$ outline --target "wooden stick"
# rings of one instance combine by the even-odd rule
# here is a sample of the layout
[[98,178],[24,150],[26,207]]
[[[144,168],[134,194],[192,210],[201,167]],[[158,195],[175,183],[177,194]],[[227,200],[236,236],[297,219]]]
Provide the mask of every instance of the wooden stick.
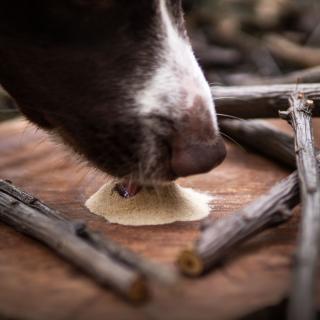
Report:
[[320,50],[319,48],[303,46],[295,43],[281,36],[274,34],[265,37],[265,43],[267,47],[271,52],[274,55],[288,62],[292,62],[306,67],[312,67],[320,65]]
[[[272,188],[268,193],[260,197],[243,209],[236,213],[211,224],[207,224],[198,241],[192,249],[183,251],[178,258],[178,264],[182,272],[190,276],[197,276],[202,274],[214,266],[224,257],[228,250],[237,245],[258,231],[267,227],[274,222],[288,219],[291,215],[291,209],[297,205],[299,201],[299,196],[298,173],[295,172]],[[293,166],[292,150],[290,154],[290,144],[293,148],[292,138],[283,134],[284,139],[278,140],[277,144],[277,149],[272,149],[277,153],[284,154],[285,156],[280,159],[292,159],[287,162]],[[253,140],[251,135],[250,125],[246,133],[246,142]],[[258,127],[256,122],[254,128],[256,133]],[[320,161],[320,153],[317,160]],[[245,126],[242,121],[242,126]]]
[[238,245],[261,229],[269,227],[272,224],[285,221],[291,217],[291,209],[295,207],[299,201],[299,197],[298,176],[296,172],[276,185],[265,194],[241,210],[233,214],[207,225],[193,248],[182,251],[178,258],[177,262],[180,269],[183,273],[189,276],[199,276],[210,270],[213,267],[233,248]]
[[[277,184],[266,193],[241,210],[220,220],[207,224],[193,248],[182,251],[178,258],[177,263],[181,272],[189,276],[200,276],[215,266],[233,248],[241,243],[249,237],[266,228],[277,223],[285,221],[291,217],[292,213],[290,209],[294,208],[299,202],[299,182],[297,170],[288,177]],[[320,167],[320,153],[317,157],[318,163]]]
[[312,114],[313,102],[306,99],[303,94],[297,93],[290,96],[290,109],[286,112],[282,112],[281,116],[288,120],[295,132],[295,147],[300,186],[300,195],[302,203],[302,222],[299,236],[293,282],[293,288],[289,303],[289,319],[296,320],[305,319],[307,320],[316,318],[315,301],[316,273],[320,247],[320,180],[315,151],[312,124]]
[[234,140],[244,146],[248,146],[259,153],[267,157],[277,161],[293,169],[296,169],[296,156],[294,150],[294,138],[271,125],[267,122],[262,120],[250,120],[224,119],[219,121],[219,124],[221,131]]
[[120,246],[110,239],[107,239],[96,233],[90,232],[86,227],[81,226],[78,230],[78,235],[86,239],[92,245],[97,249],[112,257],[114,259],[121,262],[144,275],[146,277],[157,282],[162,285],[172,285],[177,282],[178,278],[176,271],[168,267],[154,263],[151,261],[143,259],[137,255],[125,248]]
[[[72,223],[62,216],[56,211],[51,210],[41,202],[32,196],[14,187],[5,181],[0,180],[0,220],[5,223],[30,236],[44,243],[58,253],[67,260],[77,266],[85,272],[93,277],[96,281],[113,289],[124,297],[131,301],[138,302],[144,301],[148,295],[146,284],[143,276],[136,271],[131,269],[126,265],[116,260],[112,257],[97,249],[83,238],[78,236],[79,231],[79,223]],[[86,232],[90,235],[90,231]]]
[[320,84],[301,84],[297,85],[279,85],[257,86],[239,86],[223,87],[215,86],[211,88],[212,94],[215,101],[217,113],[235,116],[241,118],[278,118],[278,114],[279,110],[287,110],[288,106],[288,99],[292,93],[298,89],[299,91],[304,93],[307,98],[314,100],[315,105],[314,116],[320,116]]
[[233,49],[227,49],[214,46],[206,45],[202,45],[204,46],[199,46],[194,48],[197,58],[202,67],[205,69],[211,68],[218,65],[220,66],[234,66],[238,64],[241,60],[241,56],[240,52]]
[[228,78],[228,83],[235,85],[263,85],[286,84],[307,83],[313,83],[320,82],[320,66],[314,67],[296,71],[278,76],[270,77],[263,77],[255,75],[246,74],[240,75],[233,75]]
[[177,280],[177,275],[175,271],[169,268],[142,258],[131,251],[119,245],[112,240],[88,229],[85,223],[81,221],[71,221],[65,218],[61,213],[50,208],[45,204],[33,196],[17,188],[10,183],[12,182],[0,181],[0,192],[2,191],[12,195],[17,199],[37,210],[49,217],[59,220],[69,227],[71,232],[73,232],[80,238],[85,241],[96,249],[135,270],[151,280],[157,281],[161,284],[166,285],[174,284]]

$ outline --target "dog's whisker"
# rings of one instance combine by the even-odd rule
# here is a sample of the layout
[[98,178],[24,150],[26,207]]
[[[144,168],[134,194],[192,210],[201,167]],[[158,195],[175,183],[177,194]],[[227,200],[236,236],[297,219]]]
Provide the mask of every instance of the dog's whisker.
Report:
[[221,132],[221,135],[232,142],[239,146],[243,151],[246,151],[245,147],[243,146],[238,142],[234,139],[225,133]]
[[229,100],[240,101],[244,101],[245,99],[246,98],[242,98],[236,97],[238,98],[225,96],[217,97],[213,96],[213,98],[215,101],[220,100]]
[[225,114],[217,113],[217,116],[225,117],[229,118],[243,121],[247,121],[246,119],[237,117],[235,116]]

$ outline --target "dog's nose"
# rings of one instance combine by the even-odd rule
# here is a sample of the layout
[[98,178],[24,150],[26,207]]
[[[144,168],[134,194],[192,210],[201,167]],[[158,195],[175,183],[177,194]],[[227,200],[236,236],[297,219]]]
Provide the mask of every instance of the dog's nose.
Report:
[[220,164],[225,159],[226,153],[226,149],[223,140],[219,134],[218,127],[213,114],[210,110],[210,106],[204,103],[203,99],[198,97],[195,100],[193,105],[185,111],[184,115],[181,119],[174,135],[171,141],[171,149],[172,153],[171,158],[171,169],[176,176],[181,177],[196,174],[204,173],[209,171]]
[[200,142],[191,142],[187,140],[178,139],[180,142],[174,144],[172,150],[171,166],[172,170],[177,177],[182,177],[196,174],[205,173],[222,163],[225,158],[226,154],[226,150],[225,145],[221,137],[217,137],[212,143]]

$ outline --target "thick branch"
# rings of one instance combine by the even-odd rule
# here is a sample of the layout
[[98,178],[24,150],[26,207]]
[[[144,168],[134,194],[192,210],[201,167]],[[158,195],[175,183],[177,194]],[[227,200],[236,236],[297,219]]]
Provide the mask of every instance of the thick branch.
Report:
[[235,85],[263,85],[286,84],[307,83],[315,83],[320,82],[320,66],[314,67],[296,71],[278,76],[270,77],[264,77],[247,74],[239,75],[233,75],[228,78],[228,83]]
[[204,273],[217,264],[233,248],[260,230],[268,227],[272,224],[284,221],[291,217],[291,209],[295,207],[299,201],[298,173],[296,172],[276,185],[265,194],[260,197],[241,210],[233,214],[207,225],[201,234],[197,242],[191,250],[186,250],[181,253],[178,259],[178,264],[181,271],[187,275],[192,276],[198,276]]
[[144,259],[127,249],[119,245],[110,239],[88,229],[85,223],[81,222],[73,222],[65,218],[61,213],[50,208],[42,202],[33,196],[17,188],[10,183],[0,180],[0,196],[2,191],[13,196],[18,200],[39,211],[49,217],[59,220],[69,226],[71,232],[75,232],[77,236],[98,250],[118,261],[126,265],[147,277],[160,283],[165,285],[174,283],[177,279],[176,273],[171,269]]
[[255,151],[267,157],[277,161],[293,169],[296,169],[296,159],[294,149],[294,138],[291,136],[276,128],[265,121],[261,120],[238,120],[234,119],[228,120],[220,120],[219,124],[221,131],[234,140],[244,146],[247,146],[251,148]]
[[[79,236],[79,230],[85,230],[83,224],[73,223],[62,216],[57,212],[50,209],[41,202],[32,196],[15,188],[7,182],[0,180],[0,220],[5,223],[30,236],[44,243],[58,253],[67,260],[77,266],[92,277],[102,285],[106,285],[128,299],[134,301],[143,301],[147,296],[147,290],[145,282],[140,273],[114,258],[103,250],[97,249],[97,243],[104,249],[105,245],[96,239],[96,244],[94,245],[83,237]],[[95,235],[86,230],[86,235],[94,238]]]
[[[284,179],[273,187],[269,191],[241,210],[222,219],[207,225],[192,249],[183,251],[178,258],[178,265],[181,271],[187,275],[192,276],[199,276],[212,268],[235,247],[251,236],[275,223],[284,221],[291,217],[292,213],[290,209],[294,208],[299,202],[299,182],[297,170],[288,177]],[[318,154],[318,166],[320,166],[320,154]]]
[[286,115],[295,132],[295,146],[300,186],[300,190],[302,205],[302,221],[297,252],[296,264],[294,273],[293,288],[289,305],[289,319],[315,319],[315,294],[316,274],[320,245],[320,180],[315,151],[312,124],[312,111],[313,103],[305,98],[303,94],[298,93],[291,96],[290,101],[290,110],[286,113],[281,113]]
[[297,85],[279,85],[257,86],[233,86],[229,87],[215,86],[211,88],[212,94],[215,101],[217,112],[221,114],[225,114],[243,118],[278,118],[278,114],[279,110],[286,110],[288,106],[288,99],[293,91],[294,93],[298,87],[299,92],[303,92],[307,98],[314,100],[315,105],[314,116],[320,116],[320,84],[301,84]]
[[166,285],[170,285],[174,284],[177,280],[177,276],[178,276],[174,270],[168,267],[154,263],[149,260],[142,259],[142,258],[125,248],[120,246],[111,240],[101,236],[99,234],[88,231],[87,228],[82,228],[78,230],[78,235],[85,239],[93,246],[99,250],[110,256],[114,259],[119,261],[139,272],[151,280],[158,281],[159,284]]
[[273,34],[275,35],[270,35],[265,38],[266,45],[271,52],[278,57],[288,62],[292,62],[307,67],[320,66],[320,49],[318,48],[299,45],[281,36]]

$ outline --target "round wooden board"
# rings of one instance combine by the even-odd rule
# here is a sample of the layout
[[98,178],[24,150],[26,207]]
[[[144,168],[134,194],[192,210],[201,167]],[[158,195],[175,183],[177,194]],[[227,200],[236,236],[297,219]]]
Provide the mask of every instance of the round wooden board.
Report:
[[[65,262],[40,243],[20,234],[11,228],[0,223],[0,318],[19,319],[89,319],[93,320],[104,319],[226,319],[237,318],[281,301],[288,293],[290,274],[299,216],[298,211],[289,223],[264,232],[243,245],[226,260],[225,264],[208,275],[200,279],[183,279],[180,287],[170,291],[153,286],[154,295],[151,301],[144,306],[134,307],[123,301],[106,288],[102,288],[71,265]],[[55,143],[44,133],[21,119],[6,122],[0,125],[0,178],[12,180],[14,184],[33,194],[52,207],[61,211],[70,218],[84,220],[88,225],[149,259],[166,264],[174,264],[178,252],[193,243],[199,232],[199,222],[177,223],[161,226],[129,227],[112,224],[88,212],[83,204],[88,196],[98,189],[107,178],[81,162],[61,145]],[[289,173],[286,169],[263,158],[234,145],[228,145],[228,156],[223,165],[206,175],[196,176],[180,180],[181,184],[212,193],[215,197],[214,206],[210,218],[217,219],[229,214],[241,207],[265,191],[277,181]],[[283,121],[273,121],[288,131],[290,129]],[[320,121],[316,120],[317,137],[320,138]]]

